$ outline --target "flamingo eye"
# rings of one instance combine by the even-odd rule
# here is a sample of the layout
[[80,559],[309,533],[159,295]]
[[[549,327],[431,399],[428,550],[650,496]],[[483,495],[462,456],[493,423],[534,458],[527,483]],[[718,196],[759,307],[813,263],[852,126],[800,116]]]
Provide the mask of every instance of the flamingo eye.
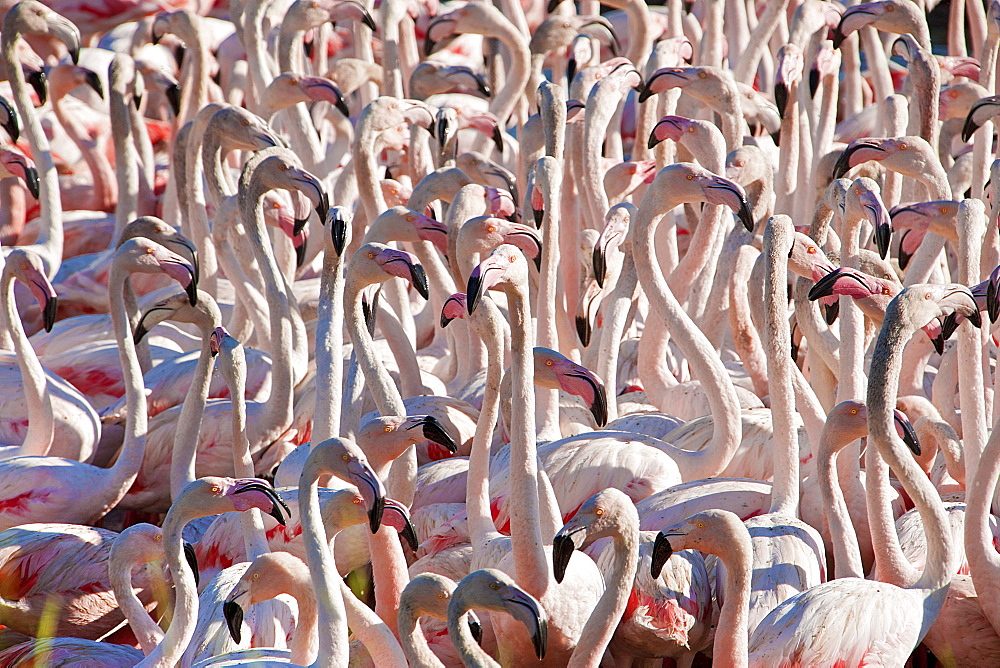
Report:
[[850,413],[853,415],[856,415],[858,412],[858,410],[856,409],[851,409]]
[[599,508],[595,510],[595,515],[600,516],[604,514],[604,510],[601,508]]
[[299,83],[299,79],[296,77],[294,77],[289,80],[289,81],[291,85],[298,85]]
[[[409,215],[406,216],[406,221],[409,222],[413,222],[415,216]],[[396,194],[396,192],[394,189],[391,193]]]
[[908,148],[907,144],[903,143],[899,145],[899,150],[904,151],[908,149]]
[[701,72],[698,74],[699,78],[704,79],[708,76],[707,75],[705,72]]
[[357,496],[352,499],[352,503],[356,505],[363,503],[363,499]]
[[702,522],[698,522],[696,526],[699,528],[704,528],[705,526],[706,525]]
[[446,595],[443,593],[438,593],[436,597],[440,599],[443,600],[446,598]]
[[155,253],[155,249],[151,247],[147,247],[146,252],[148,254],[153,254]]
[[275,209],[279,209],[281,206],[280,202],[275,202],[272,204],[272,208]]
[[945,214],[947,213],[947,209],[942,207],[939,210],[941,214]]
[[958,92],[956,91],[950,91],[949,94],[952,99],[956,99],[958,96]]
[[500,585],[498,582],[491,582],[489,586],[491,590],[495,590],[494,591],[499,589]]
[[927,293],[924,295],[924,299],[926,300],[930,300],[932,297],[933,296],[929,293]]
[[257,573],[253,573],[252,578],[254,580],[259,580],[260,576],[260,574],[258,571]]
[[244,127],[248,127],[250,124],[248,120],[246,119],[242,119],[241,121],[241,125]]
[[214,485],[211,487],[211,491],[214,495],[215,494],[219,493],[221,490],[220,486]]
[[695,128],[692,126],[687,129],[687,130],[689,133],[693,133],[695,132]]
[[894,7],[893,5],[889,4],[887,5],[886,6],[886,11],[891,12],[893,12],[895,8]]
[[346,462],[350,461],[350,456],[347,454],[343,454],[342,456],[342,460]]
[[283,164],[282,164],[280,165],[279,166],[279,170],[283,172],[288,170],[288,166]]
[[688,174],[686,177],[687,181],[688,179],[689,181],[694,179],[694,175],[692,174]]
[[393,429],[389,426],[387,426],[384,428],[384,432],[386,433],[390,433],[392,430]]
[[162,541],[163,535],[162,537],[162,533],[154,535],[153,540],[156,541]]
[[551,366],[553,365],[553,361],[551,360],[547,360],[546,362],[546,366]]
[[513,256],[513,255],[509,257],[509,262],[512,263],[516,262],[516,256]]
[[368,253],[368,258],[370,259],[374,259],[375,255],[374,253]]
[[807,249],[807,253],[811,254],[815,254],[817,251],[816,247],[812,246],[811,246]]
[[493,225],[487,227],[487,231],[488,233],[492,233],[496,230],[495,226],[491,226]]
[[888,287],[884,287],[882,290],[882,294],[885,295],[890,295],[891,293],[890,289]]

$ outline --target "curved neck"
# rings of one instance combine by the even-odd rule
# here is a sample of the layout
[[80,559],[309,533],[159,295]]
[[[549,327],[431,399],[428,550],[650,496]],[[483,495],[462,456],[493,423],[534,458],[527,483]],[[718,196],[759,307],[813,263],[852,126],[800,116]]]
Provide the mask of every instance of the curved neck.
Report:
[[384,211],[388,208],[381,190],[377,175],[377,163],[374,151],[375,140],[379,132],[376,125],[376,107],[370,106],[365,109],[358,123],[354,146],[354,164],[361,201],[369,221],[373,221]]
[[465,620],[467,610],[475,605],[462,606],[461,614],[456,617],[449,615],[448,624],[449,634],[464,666],[475,668],[500,668],[500,664],[493,660],[479,645],[473,637]]
[[108,484],[120,488],[120,493],[109,507],[113,506],[128,489],[137,475],[145,453],[147,427],[147,405],[142,374],[137,357],[131,329],[126,316],[123,294],[127,272],[113,265],[109,278],[109,299],[112,322],[118,346],[126,400],[126,425],[123,445],[118,458],[109,470],[112,479]]
[[618,384],[617,373],[619,355],[623,336],[637,290],[638,280],[630,242],[622,248],[625,252],[623,264],[616,284],[604,307],[604,325],[601,329],[596,373],[603,382],[611,398],[607,404],[609,422],[618,418],[617,388]]
[[[994,428],[974,474],[968,486],[964,534],[965,552],[973,582],[982,601],[996,601],[1000,595],[1000,557],[993,545],[993,535],[990,529],[990,508],[1000,471],[1000,429]],[[1000,607],[990,604],[982,606],[984,613],[995,628],[1000,628]]]
[[97,207],[102,210],[109,210],[117,200],[116,186],[112,184],[116,181],[115,173],[110,163],[103,153],[99,150],[96,142],[92,139],[79,121],[66,111],[62,96],[57,98],[53,93],[52,107],[58,120],[70,138],[80,151],[90,172],[93,183],[94,201]]
[[177,122],[180,127],[192,119],[208,102],[208,83],[210,79],[209,64],[209,54],[204,42],[204,36],[200,18],[192,15],[190,29],[184,31],[183,39],[187,48],[185,63],[185,87]]
[[515,573],[518,583],[529,593],[539,599],[546,590],[550,579],[547,560],[543,548],[539,510],[537,451],[535,436],[533,372],[534,366],[532,337],[533,331],[529,304],[521,286],[513,286],[507,291],[512,341],[512,408],[520,418],[508,426],[511,434],[510,453],[510,491],[509,509]]
[[908,304],[897,299],[888,311],[873,354],[867,402],[870,440],[890,467],[894,470],[917,508],[923,521],[928,553],[925,569],[915,587],[934,591],[946,586],[950,582],[954,552],[951,543],[950,524],[947,519],[939,496],[895,432],[893,413],[902,362],[902,349],[916,329],[909,321]]
[[137,217],[138,207],[139,179],[137,166],[138,156],[133,140],[132,129],[126,106],[129,102],[120,90],[113,86],[109,92],[109,106],[116,163],[115,168],[118,192],[118,200],[115,210],[115,243],[120,242],[122,233],[126,225]]
[[420,626],[419,619],[424,614],[423,610],[415,606],[405,605],[400,609],[399,620],[399,635],[408,665],[413,666],[420,666],[426,668],[445,668],[443,664],[431,650]]
[[318,607],[318,622],[319,650],[316,664],[340,666],[348,665],[349,655],[348,632],[344,601],[335,582],[339,577],[322,522],[318,494],[318,477],[327,472],[310,458],[305,464],[299,483],[299,506],[306,553],[306,561],[312,574]]
[[483,399],[469,458],[466,489],[466,507],[469,531],[474,553],[481,552],[489,538],[497,534],[490,510],[489,483],[490,451],[491,441],[497,420],[500,401],[500,387],[503,373],[502,364],[503,346],[501,330],[501,314],[492,299],[484,298],[470,320],[487,348],[488,358]]
[[162,640],[164,633],[151,617],[136,595],[131,583],[131,571],[134,566],[141,566],[146,560],[138,561],[130,554],[118,554],[117,540],[108,561],[108,577],[118,604],[130,625],[143,653],[148,656]]
[[685,480],[717,476],[728,464],[742,439],[742,431],[738,398],[729,376],[710,343],[678,303],[658,268],[654,246],[656,226],[665,213],[674,208],[679,202],[671,201],[655,181],[640,206],[634,222],[633,251],[639,280],[649,299],[651,308],[665,325],[691,367],[693,375],[699,380],[706,395],[715,421],[712,442],[698,456],[675,458]]
[[175,431],[171,460],[170,481],[171,498],[177,498],[184,487],[195,479],[195,457],[198,449],[202,418],[207,400],[213,363],[210,337],[214,329],[209,321],[202,326],[202,345],[192,381],[184,399]]
[[47,275],[51,280],[57,272],[61,263],[64,242],[63,233],[62,207],[57,172],[52,158],[50,145],[29,97],[17,53],[16,45],[21,36],[18,32],[0,34],[0,46],[8,80],[11,86],[17,110],[26,125],[26,133],[31,150],[31,154],[39,175],[39,198],[41,223],[37,243],[27,246],[40,256],[45,266]]
[[630,505],[621,516],[618,531],[613,538],[613,548],[615,552],[614,564],[605,577],[607,586],[580,634],[580,639],[572,655],[569,665],[574,666],[578,665],[593,666],[600,662],[624,612],[635,580],[639,551],[639,519],[634,507]]
[[851,577],[864,577],[859,544],[839,482],[835,465],[837,454],[834,441],[838,440],[835,431],[831,428],[823,430],[817,451],[816,472],[833,546],[836,574],[836,578]]
[[45,373],[25,333],[14,303],[14,274],[5,270],[0,280],[0,315],[4,320],[4,327],[12,338],[13,348],[21,374],[22,386],[28,410],[28,428],[24,439],[17,451],[19,455],[46,455],[52,445],[55,423]]
[[339,435],[343,378],[344,283],[343,268],[343,258],[336,253],[330,242],[325,247],[318,305],[315,352],[316,370],[316,397],[317,401],[313,427],[313,439],[317,442]]
[[241,217],[256,258],[266,291],[272,341],[272,387],[265,420],[259,426],[258,437],[262,443],[270,443],[292,423],[292,324],[287,286],[276,264],[265,228],[262,209],[263,195],[268,189],[251,176],[247,188],[239,192],[239,206]]
[[495,27],[488,36],[497,38],[510,50],[511,67],[506,77],[506,81],[502,89],[494,95],[489,105],[489,109],[497,118],[502,128],[506,127],[509,117],[519,103],[530,74],[530,54],[526,40],[511,22],[498,13],[503,20],[496,22]]
[[[556,316],[560,253],[559,247],[562,176],[561,168],[553,158],[545,158],[546,162],[537,164],[547,171],[547,178],[542,186],[545,209],[542,225],[542,262],[537,299],[538,307],[536,345],[554,349],[559,348]],[[541,388],[535,391],[539,406],[538,421],[539,437],[548,440],[561,438],[559,411],[559,391]],[[541,185],[536,179],[535,187]]]
[[735,531],[730,541],[730,550],[724,554],[717,553],[721,561],[725,564],[726,576],[726,598],[720,612],[713,658],[723,665],[740,668],[748,665],[748,623],[753,565],[753,549],[748,531]]
[[[774,439],[774,480],[770,512],[798,518],[799,494],[799,464],[794,395],[792,385],[791,362],[788,352],[791,348],[787,314],[786,278],[787,272],[787,254],[790,247],[791,220],[784,216],[770,218],[764,233],[765,275],[764,279],[765,327],[764,347],[766,352]],[[782,224],[786,230],[778,230]]]
[[197,622],[198,608],[198,595],[192,572],[183,555],[182,529],[192,517],[175,506],[168,514],[163,526],[163,543],[166,559],[174,580],[176,594],[173,619],[161,642],[138,666],[145,668],[165,668],[176,665],[180,660],[194,633]]

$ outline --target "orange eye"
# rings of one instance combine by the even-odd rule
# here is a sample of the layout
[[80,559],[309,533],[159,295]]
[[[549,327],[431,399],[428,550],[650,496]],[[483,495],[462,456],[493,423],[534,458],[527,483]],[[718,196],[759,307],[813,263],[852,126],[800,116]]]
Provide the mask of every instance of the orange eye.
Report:
[[891,291],[888,287],[884,287],[882,291],[882,294],[885,295],[891,295]]
[[698,522],[697,525],[698,528],[704,528],[705,526],[706,525],[702,522]]
[[352,499],[352,503],[356,505],[359,505],[363,503],[363,499],[359,497],[355,497]]
[[516,256],[510,256],[509,258],[509,262],[512,263],[516,262]]
[[279,170],[283,172],[286,171],[287,171],[288,167],[287,165],[282,164],[280,165],[279,166]]
[[[415,216],[409,215],[406,216],[406,221],[409,222],[413,222]],[[394,189],[393,193],[394,195],[396,191]]]
[[604,514],[604,510],[600,508],[599,508],[595,510],[595,515],[600,516]]
[[553,361],[552,360],[548,360],[545,362],[546,366],[551,366],[553,365]]
[[899,150],[906,151],[908,148],[907,144],[903,143],[899,145]]
[[857,409],[851,409],[850,413],[853,415],[855,415],[858,413]]
[[275,202],[272,204],[272,208],[275,209],[279,209],[281,206],[280,202]]
[[255,572],[254,574],[253,572],[252,579],[255,580],[259,580],[260,578],[260,574],[259,572]]
[[940,208],[939,210],[941,214],[945,214],[947,213],[947,209],[945,208]]
[[695,128],[692,126],[687,129],[687,130],[689,133],[693,133],[695,132]]
[[211,488],[211,492],[214,494],[219,493],[221,489],[219,486],[215,485],[214,484]]
[[496,582],[492,582],[489,586],[491,590],[498,590],[500,586],[500,584]]
[[343,454],[342,456],[342,460],[346,462],[350,461],[350,456],[347,454]]
[[368,253],[367,255],[369,259],[374,259],[375,255],[374,253]]
[[698,74],[699,78],[704,79],[708,76],[707,75],[705,72],[701,72]]
[[446,598],[446,595],[443,593],[438,593],[436,597],[440,599],[443,600]]
[[689,173],[686,177],[687,181],[688,179],[689,181],[694,179],[694,175],[690,174]]
[[155,253],[155,249],[151,247],[146,248],[146,252],[147,254],[151,254]]
[[891,12],[893,12],[895,9],[893,5],[889,4],[887,5],[886,6],[886,11]]
[[298,85],[299,83],[299,79],[296,77],[294,77],[289,80],[291,85]]
[[815,254],[817,251],[816,247],[812,246],[811,246],[807,249],[807,253],[811,254]]
[[488,226],[487,228],[487,232],[490,233],[492,233],[496,231],[496,230],[495,226]]
[[384,432],[386,433],[390,433],[392,430],[393,429],[389,426],[387,426],[384,428]]

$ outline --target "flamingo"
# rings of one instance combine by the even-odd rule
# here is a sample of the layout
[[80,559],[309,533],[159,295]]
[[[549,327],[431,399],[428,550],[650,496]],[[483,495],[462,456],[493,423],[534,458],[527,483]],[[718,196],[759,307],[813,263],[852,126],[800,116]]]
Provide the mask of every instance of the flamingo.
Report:
[[75,519],[79,522],[93,521],[101,517],[119,501],[135,479],[145,451],[146,414],[145,399],[132,337],[126,331],[123,285],[128,272],[165,273],[179,281],[188,291],[189,298],[194,300],[194,269],[185,259],[146,239],[134,238],[121,245],[116,253],[110,282],[113,301],[112,316],[126,380],[126,392],[129,397],[125,442],[117,460],[112,468],[102,469],[71,460],[45,457],[18,457],[0,462],[0,479],[4,480],[4,498],[0,508],[0,527],[5,528],[23,523],[27,520],[36,521]]

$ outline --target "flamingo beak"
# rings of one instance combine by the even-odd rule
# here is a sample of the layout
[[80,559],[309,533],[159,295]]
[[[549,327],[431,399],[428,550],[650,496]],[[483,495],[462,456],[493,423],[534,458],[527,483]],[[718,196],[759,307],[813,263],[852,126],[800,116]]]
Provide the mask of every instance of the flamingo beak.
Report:
[[[223,612],[227,627],[233,640],[238,643],[241,642],[241,634],[244,615],[242,607],[233,600],[227,600],[223,605]],[[241,591],[234,591],[231,596],[240,596],[245,592]]]
[[39,99],[41,105],[45,104],[48,98],[47,77],[43,70],[36,70],[29,73],[26,78],[29,85],[31,85]]
[[13,142],[17,142],[20,135],[20,129],[16,111],[14,107],[5,98],[0,98],[0,106],[6,116],[6,120],[2,122],[2,126]]
[[458,449],[458,444],[445,429],[443,425],[438,419],[433,416],[427,415],[416,421],[414,425],[408,428],[422,427],[422,435],[427,439],[443,446],[452,454],[456,453]]
[[98,74],[90,70],[86,70],[85,75],[85,80],[88,86],[90,86],[99,96],[102,100],[105,99],[105,95],[102,82]]
[[915,456],[921,455],[921,446],[914,430],[910,422],[898,410],[894,412],[894,420],[897,427],[897,430],[901,432],[901,437],[903,441]]
[[172,111],[175,116],[178,116],[180,111],[181,95],[182,92],[179,83],[171,83],[165,90],[165,95]]
[[544,612],[535,599],[519,589],[512,587],[508,587],[508,591],[501,598],[508,613],[523,623],[531,634],[533,644],[537,658],[543,659],[546,653],[547,637],[547,620]]
[[556,582],[561,584],[570,560],[574,551],[581,548],[587,535],[585,526],[574,526],[572,520],[565,526],[553,538],[552,556],[553,562],[553,571]]
[[663,567],[673,553],[673,550],[669,540],[669,535],[662,531],[657,534],[652,552],[650,576],[655,579],[659,577]]
[[466,289],[468,311],[470,315],[474,312],[485,292],[495,285],[502,278],[503,268],[495,257],[490,256],[476,267],[470,275]]
[[200,585],[200,574],[195,549],[189,542],[183,542],[183,550],[187,564],[191,568],[196,586]]
[[852,158],[857,151],[864,149],[868,149],[882,152],[886,151],[872,141],[861,140],[857,140],[845,148],[842,152],[835,165],[832,178],[835,179],[841,178],[853,167],[860,163],[852,163]]
[[385,510],[399,515],[401,519],[398,523],[393,521],[393,526],[398,529],[399,533],[414,552],[418,549],[419,545],[416,533],[413,527],[406,509],[403,505],[392,499],[385,499]]
[[348,463],[348,471],[351,481],[358,489],[367,506],[371,533],[376,533],[381,525],[386,502],[385,497],[385,491],[381,481],[367,464],[356,460]]
[[[273,488],[259,481],[253,481],[249,483],[242,485],[231,493],[235,494],[251,492],[259,492],[268,498],[271,502],[271,508],[267,513],[275,519],[282,526],[286,526],[286,515],[290,517],[290,511],[288,507]],[[285,512],[284,516],[281,511],[283,508]]]
[[329,229],[333,246],[338,256],[342,256],[346,243],[348,223],[345,216],[342,208],[338,206],[328,209],[327,216],[324,220],[329,224]]

